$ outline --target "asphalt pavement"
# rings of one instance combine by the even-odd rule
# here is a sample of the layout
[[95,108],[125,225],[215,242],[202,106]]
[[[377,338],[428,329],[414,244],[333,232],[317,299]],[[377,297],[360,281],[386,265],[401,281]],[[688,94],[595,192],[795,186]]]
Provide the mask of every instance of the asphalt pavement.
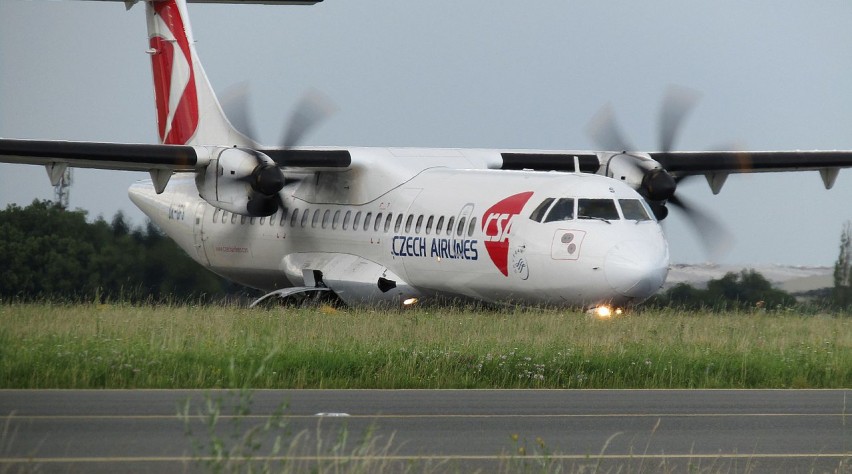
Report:
[[135,390],[0,390],[0,415],[4,416],[0,444],[0,472],[204,472],[252,463],[292,472],[361,466],[363,471],[464,472],[514,472],[522,469],[615,472],[852,472],[852,390],[264,390],[241,393],[234,391]]

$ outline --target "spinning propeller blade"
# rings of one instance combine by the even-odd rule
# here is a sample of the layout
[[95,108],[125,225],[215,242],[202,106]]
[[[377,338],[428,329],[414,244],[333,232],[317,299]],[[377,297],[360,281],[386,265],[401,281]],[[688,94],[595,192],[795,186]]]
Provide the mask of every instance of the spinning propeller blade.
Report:
[[[248,210],[252,215],[264,216],[274,214],[279,208],[286,209],[283,197],[280,192],[289,182],[279,167],[287,166],[286,160],[279,157],[276,159],[252,149],[251,153],[258,165],[249,177],[244,178],[251,186]],[[281,141],[282,148],[288,149],[298,145],[306,134],[337,110],[332,101],[320,92],[312,89],[302,97],[291,115]],[[250,94],[246,83],[240,83],[228,90],[222,97],[222,106],[233,126],[251,142],[252,146],[256,148],[258,143],[257,134],[251,120],[248,106]]]
[[[639,157],[631,163],[643,176],[641,187],[637,189],[649,202],[660,220],[666,217],[665,205],[670,204],[683,212],[691,226],[698,234],[709,256],[716,258],[725,253],[730,246],[733,237],[717,220],[676,194],[677,186],[681,179],[676,180],[664,169],[645,169],[640,166]],[[659,122],[659,147],[662,152],[670,152],[673,148],[684,120],[697,103],[701,95],[696,91],[681,87],[671,86],[667,91],[661,107]],[[611,106],[607,104],[594,117],[587,128],[588,134],[595,144],[603,150],[612,151],[624,151],[628,155],[633,148],[620,130]]]

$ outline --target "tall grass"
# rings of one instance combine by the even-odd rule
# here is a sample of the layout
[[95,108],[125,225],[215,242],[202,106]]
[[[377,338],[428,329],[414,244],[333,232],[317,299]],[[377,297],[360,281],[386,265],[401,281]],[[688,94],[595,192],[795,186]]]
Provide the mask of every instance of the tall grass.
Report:
[[306,309],[249,309],[233,306],[173,306],[0,304],[0,387],[7,388],[562,388],[831,388],[852,386],[852,318],[755,313],[699,314],[675,311],[647,311],[603,322],[584,314],[553,310],[478,311],[455,308],[420,309],[409,311]]

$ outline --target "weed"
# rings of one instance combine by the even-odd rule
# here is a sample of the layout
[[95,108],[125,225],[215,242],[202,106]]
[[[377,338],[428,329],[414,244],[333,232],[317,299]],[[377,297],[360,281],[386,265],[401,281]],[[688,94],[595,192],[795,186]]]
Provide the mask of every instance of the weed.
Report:
[[[251,410],[251,390],[241,390],[215,397],[206,394],[203,406],[193,415],[189,399],[178,409],[178,418],[184,423],[186,436],[191,440],[194,462],[212,473],[298,473],[307,472],[330,473],[368,473],[431,472],[442,464],[429,462],[418,465],[414,459],[396,455],[394,435],[385,439],[375,433],[375,425],[369,425],[358,440],[352,440],[349,428],[345,423],[335,431],[325,430],[322,425],[323,418],[318,416],[315,431],[303,430],[293,433],[289,428],[285,414],[287,405],[281,404],[269,417],[253,418]],[[227,428],[222,426],[222,420],[227,417],[229,421]]]
[[557,388],[835,388],[852,386],[852,318],[754,313],[698,314],[668,310],[646,311],[606,322],[553,309],[470,310],[456,307],[419,309],[405,312],[342,308],[330,313],[315,309],[250,309],[234,306],[135,306],[124,304],[60,305],[62,304],[0,304],[0,388]]

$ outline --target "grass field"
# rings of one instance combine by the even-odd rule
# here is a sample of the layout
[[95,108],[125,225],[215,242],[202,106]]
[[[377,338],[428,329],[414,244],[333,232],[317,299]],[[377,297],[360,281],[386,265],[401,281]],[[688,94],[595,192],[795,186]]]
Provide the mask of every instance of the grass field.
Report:
[[649,310],[611,320],[597,320],[585,314],[553,310],[480,311],[445,308],[399,311],[311,309],[246,309],[242,307],[19,304],[0,304],[0,388],[557,388],[827,388],[852,387],[852,317],[761,313],[700,314]]

